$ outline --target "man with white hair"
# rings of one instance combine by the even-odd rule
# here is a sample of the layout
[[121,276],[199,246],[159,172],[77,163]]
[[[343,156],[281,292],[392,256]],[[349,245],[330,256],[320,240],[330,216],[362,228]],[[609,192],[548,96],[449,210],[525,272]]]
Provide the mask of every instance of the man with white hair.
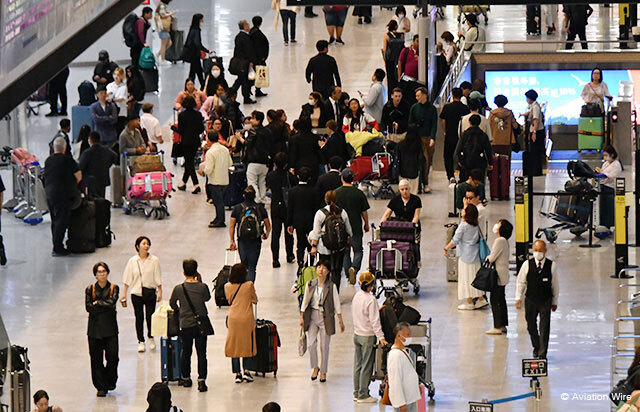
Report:
[[393,213],[397,219],[404,221],[410,221],[418,225],[418,230],[420,227],[420,214],[422,206],[421,200],[418,196],[411,194],[409,181],[403,178],[399,183],[399,188],[400,194],[391,199],[388,204],[386,210],[381,219],[382,223],[383,222],[389,219]]
[[81,182],[82,178],[82,174],[76,161],[70,156],[65,156],[66,144],[64,137],[56,137],[53,142],[54,153],[46,159],[45,163],[44,180],[45,190],[49,209],[51,217],[51,226],[53,247],[52,256],[65,256],[70,253],[64,248],[63,243],[65,235],[69,222],[73,200],[78,196],[77,184]]

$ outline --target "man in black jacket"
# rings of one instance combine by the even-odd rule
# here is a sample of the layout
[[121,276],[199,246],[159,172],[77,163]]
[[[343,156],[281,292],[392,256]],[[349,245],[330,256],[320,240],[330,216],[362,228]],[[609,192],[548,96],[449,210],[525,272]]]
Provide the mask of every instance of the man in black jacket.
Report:
[[263,126],[264,117],[264,113],[257,111],[252,111],[251,123],[252,127],[246,140],[246,150],[248,166],[247,167],[247,184],[254,187],[256,191],[256,196],[255,201],[258,203],[266,203],[266,177],[270,160],[269,156],[272,139],[272,134],[270,129]]
[[[97,397],[105,397],[108,391],[115,391],[118,376],[117,371],[119,359],[118,354],[118,329],[116,308],[119,292],[119,286],[109,283],[108,278],[110,271],[108,265],[103,262],[97,262],[93,268],[93,273],[96,279],[96,283],[89,285],[85,290],[85,308],[89,314],[87,336],[88,334],[89,351],[91,362],[91,374],[93,384],[97,390]],[[103,363],[106,358],[106,365]]]
[[[268,57],[269,53],[269,42],[267,38],[264,34],[260,29],[262,22],[262,18],[259,16],[254,16],[252,19],[253,26],[250,31],[249,35],[253,43],[257,58],[256,65],[266,66],[266,61]],[[255,97],[263,97],[268,95],[262,92],[259,88],[256,88],[255,93]]]
[[289,190],[297,184],[297,178],[291,174],[287,169],[287,158],[285,153],[280,152],[275,155],[274,162],[276,169],[268,173],[266,178],[267,188],[271,190],[271,209],[272,231],[271,241],[272,263],[274,268],[280,267],[279,257],[280,245],[280,236],[284,227],[284,233],[287,263],[292,263],[295,259],[293,251],[293,236],[287,232],[287,220],[288,210],[287,206]]
[[235,45],[234,50],[233,59],[237,59],[241,61],[246,70],[244,70],[238,75],[232,87],[232,89],[237,91],[242,86],[242,94],[244,98],[244,104],[252,104],[257,102],[251,99],[251,83],[248,79],[248,73],[250,68],[254,68],[256,63],[258,60],[253,41],[249,34],[250,27],[248,22],[245,20],[241,20],[238,25],[240,31],[236,36],[234,42]]
[[94,131],[90,133],[89,138],[90,147],[83,152],[79,160],[79,165],[83,175],[89,194],[101,198],[105,198],[105,188],[110,185],[109,168],[114,164],[118,164],[118,155],[113,151],[100,143],[100,134]]
[[392,92],[391,97],[383,107],[380,128],[390,134],[396,134],[400,135],[406,133],[408,125],[408,118],[410,109],[410,105],[403,99],[402,89],[398,88],[394,88]]
[[297,173],[299,182],[298,186],[291,189],[288,194],[288,233],[292,236],[295,228],[297,241],[297,258],[299,265],[304,264],[304,254],[305,250],[310,251],[310,246],[308,240],[308,235],[312,231],[315,214],[321,205],[318,196],[317,190],[313,185],[309,184],[310,176],[310,169],[306,167],[301,167]]
[[312,90],[321,93],[326,100],[329,95],[329,91],[330,87],[336,85],[341,87],[341,81],[336,60],[332,57],[328,55],[328,42],[325,40],[320,40],[315,44],[318,54],[310,59],[306,68],[306,77],[307,83],[312,83]]
[[329,117],[337,123],[341,127],[343,122],[343,118],[347,111],[347,108],[344,103],[342,97],[343,92],[340,86],[331,86],[329,89],[329,98],[325,99],[327,110],[326,108],[327,117]]
[[299,133],[290,139],[289,154],[289,166],[297,171],[302,167],[308,167],[310,175],[310,184],[315,186],[319,172],[319,166],[322,157],[318,143],[318,136],[312,133],[311,122],[310,118],[303,118],[298,120],[298,127]]
[[63,137],[65,140],[67,146],[65,151],[65,155],[72,156],[71,149],[71,143],[69,138],[69,134],[71,130],[71,123],[69,119],[65,118],[59,121],[60,129],[54,137],[49,144],[49,155],[52,155],[54,153],[53,144],[54,140],[58,137]]
[[[348,147],[344,135],[339,128],[338,124],[333,120],[327,121],[326,127],[329,131],[329,135],[325,141],[321,140],[319,143],[321,148],[321,152],[324,159],[329,159],[329,164],[332,157],[339,157],[341,161],[341,164],[346,164],[350,157]],[[340,182],[339,176],[337,181]]]
[[471,125],[462,135],[459,140],[455,151],[459,165],[467,177],[470,171],[476,169],[481,170],[485,177],[487,168],[491,166],[489,162],[493,155],[491,144],[487,135],[479,126],[481,120],[479,115],[472,115],[469,120]]
[[326,173],[319,177],[316,186],[318,191],[320,202],[324,201],[324,198],[327,191],[336,189],[342,185],[341,177],[340,176],[340,172],[344,163],[341,157],[337,156],[334,156],[329,159],[329,164],[330,170]]

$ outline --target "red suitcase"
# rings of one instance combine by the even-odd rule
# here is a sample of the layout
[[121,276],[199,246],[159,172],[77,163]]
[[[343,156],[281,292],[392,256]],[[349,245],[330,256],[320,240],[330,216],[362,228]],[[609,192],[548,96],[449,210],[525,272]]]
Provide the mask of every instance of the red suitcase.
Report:
[[366,179],[371,179],[384,178],[388,177],[390,168],[389,156],[381,153],[376,155],[378,162],[378,172],[374,174],[372,156],[359,156],[353,159],[349,167],[354,173],[354,182],[359,182]]
[[510,156],[504,155],[494,154],[492,161],[492,169],[489,173],[490,185],[490,196],[492,200],[509,200],[510,174]]

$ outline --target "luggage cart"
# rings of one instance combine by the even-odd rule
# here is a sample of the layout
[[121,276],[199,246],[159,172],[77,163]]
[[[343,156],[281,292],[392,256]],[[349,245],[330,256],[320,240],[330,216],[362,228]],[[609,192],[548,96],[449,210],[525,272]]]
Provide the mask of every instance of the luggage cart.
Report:
[[[173,189],[171,179],[167,179],[163,173],[162,178],[162,193],[158,196],[153,196],[152,187],[152,183],[150,179],[145,179],[145,196],[137,198],[132,197],[129,190],[133,182],[132,160],[139,156],[124,154],[122,156],[122,170],[126,184],[125,197],[123,204],[123,210],[125,214],[129,215],[135,212],[143,212],[144,216],[148,218],[152,216],[156,219],[161,220],[170,216],[166,200],[170,196]],[[164,165],[164,151],[149,154],[160,156],[162,162]]]
[[358,186],[365,194],[369,194],[375,199],[391,199],[395,196],[395,192],[391,186],[390,181],[390,170],[393,158],[388,152],[375,153],[371,158],[371,172],[364,177],[358,184]]

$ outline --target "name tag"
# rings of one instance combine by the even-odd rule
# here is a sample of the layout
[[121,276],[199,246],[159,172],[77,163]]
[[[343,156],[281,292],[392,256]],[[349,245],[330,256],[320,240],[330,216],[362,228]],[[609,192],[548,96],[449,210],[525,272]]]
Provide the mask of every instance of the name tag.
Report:
[[543,282],[547,282],[550,280],[547,278],[543,278],[542,280]]

